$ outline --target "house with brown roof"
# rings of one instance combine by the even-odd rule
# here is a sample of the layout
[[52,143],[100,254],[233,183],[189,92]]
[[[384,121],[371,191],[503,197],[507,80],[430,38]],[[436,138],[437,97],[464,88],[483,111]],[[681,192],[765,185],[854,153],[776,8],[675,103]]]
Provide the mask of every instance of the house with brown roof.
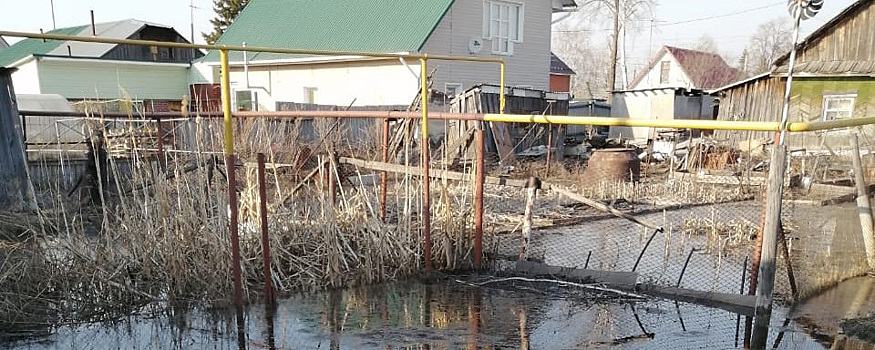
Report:
[[[793,76],[789,118],[789,122],[807,122],[841,120],[851,118],[875,117],[875,19],[875,0],[859,0],[849,6],[797,44],[797,56]],[[789,58],[789,52],[773,63],[771,71],[715,89],[713,93],[719,96],[718,120],[743,121],[780,121],[782,112]],[[820,134],[808,133],[790,134],[787,140],[791,148],[819,152],[840,147],[848,149],[848,132],[843,129]],[[752,139],[772,140],[773,132],[720,131],[715,134],[720,138],[741,141]],[[866,126],[861,129],[868,135],[875,136],[875,127]]]
[[571,83],[572,77],[577,74],[562,60],[554,53],[551,52],[550,71],[550,79],[549,90],[552,92],[564,92],[569,93],[571,90]]
[[[705,52],[668,46],[663,46],[653,57],[641,72],[632,80],[627,89],[613,92],[612,117],[638,119],[712,119],[716,117],[714,110],[715,97],[704,91],[726,85],[740,78],[742,73],[738,70],[729,66],[719,55]],[[655,138],[659,130],[647,128],[611,127],[610,136],[638,140],[649,140]]]

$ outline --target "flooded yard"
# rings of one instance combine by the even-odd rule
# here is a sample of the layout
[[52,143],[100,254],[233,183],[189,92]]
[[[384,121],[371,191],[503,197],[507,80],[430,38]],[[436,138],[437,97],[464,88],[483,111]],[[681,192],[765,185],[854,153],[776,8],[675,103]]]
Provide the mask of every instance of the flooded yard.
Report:
[[[9,349],[190,349],[471,349],[575,349],[598,348],[633,349],[731,349],[740,347],[745,318],[737,315],[723,310],[659,299],[639,300],[608,298],[578,289],[548,284],[499,283],[477,288],[463,281],[490,277],[452,276],[446,279],[429,284],[412,281],[283,298],[273,309],[258,304],[247,307],[242,332],[245,341],[240,344],[233,310],[178,310],[152,305],[140,314],[111,322],[60,327],[35,338],[8,340],[0,346]],[[828,349],[831,339],[810,336],[804,327],[795,321],[784,322],[789,310],[778,308],[773,315],[770,344],[780,337],[779,349]]]

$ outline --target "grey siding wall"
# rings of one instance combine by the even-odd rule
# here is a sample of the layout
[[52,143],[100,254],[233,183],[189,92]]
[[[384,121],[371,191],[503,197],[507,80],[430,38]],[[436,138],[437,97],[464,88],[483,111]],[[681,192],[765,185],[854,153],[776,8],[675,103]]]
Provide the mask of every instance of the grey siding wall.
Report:
[[[492,57],[504,57],[506,64],[506,82],[508,86],[529,86],[535,89],[549,90],[551,23],[552,6],[550,0],[514,0],[508,2],[524,3],[524,25],[523,42],[514,45],[514,54],[510,56],[500,56],[492,54],[490,41],[484,40],[483,50],[476,54],[469,54],[468,43],[471,38],[482,38],[483,8],[483,0],[457,0],[439,24],[423,48],[422,53],[467,56]],[[438,68],[434,88],[443,91],[446,83],[461,83],[463,89],[482,83],[499,84],[499,69],[497,64],[463,62],[429,61],[429,67]]]

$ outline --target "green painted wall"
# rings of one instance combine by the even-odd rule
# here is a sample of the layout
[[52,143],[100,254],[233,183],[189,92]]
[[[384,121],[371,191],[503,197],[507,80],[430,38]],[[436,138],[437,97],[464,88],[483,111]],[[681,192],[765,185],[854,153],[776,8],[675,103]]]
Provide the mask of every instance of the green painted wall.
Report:
[[823,96],[835,94],[856,94],[857,98],[855,104],[854,117],[875,116],[875,78],[856,77],[852,78],[795,78],[792,90],[791,114],[796,121],[821,121]]

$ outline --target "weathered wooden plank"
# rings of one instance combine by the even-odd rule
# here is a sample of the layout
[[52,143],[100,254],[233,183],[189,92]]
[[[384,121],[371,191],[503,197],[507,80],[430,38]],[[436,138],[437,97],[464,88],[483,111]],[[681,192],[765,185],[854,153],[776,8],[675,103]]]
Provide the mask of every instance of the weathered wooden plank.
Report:
[[634,272],[624,272],[581,269],[548,265],[541,263],[521,260],[516,262],[515,272],[526,276],[539,277],[552,277],[582,283],[603,283],[622,288],[631,288],[635,286],[637,282],[638,274]]
[[754,316],[755,297],[748,295],[710,292],[671,287],[649,284],[639,284],[635,290],[635,292],[648,295],[706,306],[725,310],[747,316]]
[[13,69],[0,68],[0,209],[20,210],[25,209],[36,209],[36,203],[32,188],[27,175],[28,171],[21,125],[21,121],[14,98],[15,94],[13,87],[11,76]]

